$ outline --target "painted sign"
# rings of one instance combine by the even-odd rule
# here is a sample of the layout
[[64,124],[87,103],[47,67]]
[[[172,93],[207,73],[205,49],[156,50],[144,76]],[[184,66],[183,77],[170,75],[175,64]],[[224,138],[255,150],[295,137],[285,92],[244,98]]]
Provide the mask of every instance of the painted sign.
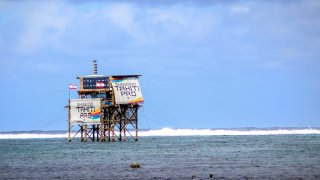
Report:
[[112,86],[115,94],[115,98],[116,104],[128,104],[141,103],[144,101],[141,90],[138,80],[138,78],[134,77],[127,77],[123,78],[115,78],[111,79]]
[[73,123],[77,124],[81,123],[90,124],[99,124],[100,122],[101,106],[101,102],[99,98],[95,98],[93,99],[71,99],[70,102],[70,122]]

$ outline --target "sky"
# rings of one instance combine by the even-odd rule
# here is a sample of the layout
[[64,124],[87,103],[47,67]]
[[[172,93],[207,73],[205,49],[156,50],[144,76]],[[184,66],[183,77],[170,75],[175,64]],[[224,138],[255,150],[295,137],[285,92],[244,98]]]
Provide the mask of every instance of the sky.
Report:
[[[68,83],[79,84],[76,76],[92,74],[92,59],[98,60],[98,74],[108,75],[141,74],[140,83],[145,102],[139,113],[139,127],[146,129],[175,128],[230,128],[253,127],[261,128],[274,127],[320,127],[320,1],[235,1],[212,1],[198,0],[154,1],[150,0],[136,1],[34,1],[11,1],[1,0],[0,5],[0,100],[1,104],[0,131],[45,130],[67,130],[67,111],[64,107],[68,101]],[[71,91],[72,98],[77,98],[77,91]]]

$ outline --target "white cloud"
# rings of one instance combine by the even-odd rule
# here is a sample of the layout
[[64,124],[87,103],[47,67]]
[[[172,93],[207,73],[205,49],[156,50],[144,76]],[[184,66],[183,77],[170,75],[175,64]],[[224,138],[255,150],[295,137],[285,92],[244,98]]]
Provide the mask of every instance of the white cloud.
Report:
[[[272,50],[275,46],[283,41],[291,42],[293,38],[306,39],[312,36],[313,42],[315,37],[309,34],[302,36],[296,33],[308,27],[313,30],[316,24],[301,14],[300,6],[291,7],[290,14],[286,11],[282,12],[283,8],[288,8],[277,4],[277,9],[273,3],[254,3],[246,4],[222,3],[218,6],[212,5],[204,7],[199,5],[189,6],[181,3],[165,6],[143,6],[133,3],[103,3],[99,2],[80,4],[65,4],[60,1],[51,1],[47,3],[27,3],[27,9],[18,4],[20,11],[23,7],[22,13],[26,17],[21,17],[24,30],[22,34],[17,33],[20,38],[19,45],[14,47],[21,52],[37,52],[44,49],[54,50],[71,55],[90,55],[95,54],[104,55],[108,52],[147,53],[151,54],[161,52],[183,55],[187,53],[202,54],[206,51],[226,57],[230,57],[235,54],[240,55],[248,53],[249,58],[255,51],[259,52],[263,49]],[[295,18],[283,21],[296,14],[301,19],[311,23],[309,26],[301,26]],[[233,16],[229,13],[238,14],[253,13],[252,18],[246,18]],[[255,8],[259,10],[261,6],[266,7],[256,14]],[[7,45],[7,40],[3,37]],[[243,48],[246,44],[248,48]]]
[[[47,47],[51,48],[59,45],[59,39],[63,34],[67,26],[71,19],[70,12],[71,8],[62,7],[64,4],[51,2],[47,4],[40,4],[41,7],[37,6],[33,7],[29,7],[30,9],[29,11],[22,15],[25,21],[23,23],[25,27],[22,34],[20,34],[20,40],[17,46],[17,51],[25,53],[32,53],[43,48],[47,48]],[[33,3],[29,6],[34,5]],[[68,11],[64,10],[68,9]]]
[[[50,1],[42,3],[33,3],[29,2],[25,3],[23,11],[21,4],[16,5],[16,11],[21,11],[18,17],[22,20],[21,29],[24,31],[18,33],[18,42],[13,48],[19,52],[30,54],[38,52],[45,49],[55,50],[70,54],[79,54],[97,52],[97,47],[104,52],[105,48],[121,46],[142,47],[151,46],[167,46],[176,43],[191,44],[202,41],[212,35],[217,23],[217,15],[213,7],[203,8],[200,12],[197,7],[186,7],[179,5],[175,5],[167,7],[159,6],[138,6],[137,4],[125,3],[103,3],[91,4],[92,6],[68,4],[58,1]],[[82,52],[85,47],[87,52]]]
[[124,4],[113,4],[104,9],[104,17],[109,21],[110,21],[117,26],[129,32],[131,31],[132,26],[134,22],[134,9],[128,4]]
[[230,11],[234,14],[245,14],[250,12],[250,8],[246,6],[242,6],[238,5],[239,6],[234,6],[230,7]]
[[[142,9],[142,12],[146,12],[144,14],[140,14],[141,19],[135,22],[135,33],[140,35],[135,36],[142,39],[138,39],[140,40],[146,39],[154,44],[169,43],[167,44],[178,43],[190,43],[197,42],[201,41],[211,35],[217,23],[217,19],[213,9],[211,8],[205,8],[201,11],[198,11],[196,7],[173,6],[164,8],[163,7],[159,7],[147,9]],[[140,9],[135,11],[140,12]]]

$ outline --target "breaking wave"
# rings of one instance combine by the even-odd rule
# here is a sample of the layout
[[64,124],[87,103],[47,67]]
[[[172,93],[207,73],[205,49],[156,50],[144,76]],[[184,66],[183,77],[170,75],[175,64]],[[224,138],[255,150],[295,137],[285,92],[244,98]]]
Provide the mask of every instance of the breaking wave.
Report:
[[[282,129],[180,129],[162,128],[164,129],[152,130],[140,130],[138,135],[143,137],[152,136],[214,136],[231,135],[229,136],[236,135],[289,135],[320,134],[320,128],[292,129],[294,128]],[[0,133],[0,139],[25,139],[48,138],[67,138],[68,134],[65,132],[49,132],[43,131],[39,132],[35,132],[29,131],[31,132],[4,132]],[[71,132],[71,138],[76,134],[72,133]],[[76,137],[80,137],[79,133]]]
[[68,134],[67,133],[63,133],[59,134],[53,133],[21,133],[16,132],[12,133],[8,132],[9,133],[1,133],[0,135],[0,139],[29,139],[46,138],[67,138],[68,136]]
[[320,129],[266,129],[255,129],[251,130],[237,129],[178,129],[162,128],[164,129],[156,130],[152,130],[140,132],[139,136],[198,136],[225,135],[278,135],[303,134],[320,134]]

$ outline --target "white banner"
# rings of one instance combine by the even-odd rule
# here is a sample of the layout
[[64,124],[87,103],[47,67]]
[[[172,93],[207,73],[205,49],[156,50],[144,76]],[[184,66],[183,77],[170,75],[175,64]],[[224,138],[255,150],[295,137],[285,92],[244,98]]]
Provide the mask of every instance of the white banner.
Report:
[[71,123],[80,124],[84,123],[89,124],[98,124],[100,123],[101,109],[101,102],[99,98],[95,98],[93,99],[71,99],[70,102],[70,119]]
[[134,77],[128,77],[124,78],[113,78],[111,81],[114,93],[115,93],[115,98],[116,104],[128,104],[141,103],[144,101],[140,87],[138,80],[138,78]]

